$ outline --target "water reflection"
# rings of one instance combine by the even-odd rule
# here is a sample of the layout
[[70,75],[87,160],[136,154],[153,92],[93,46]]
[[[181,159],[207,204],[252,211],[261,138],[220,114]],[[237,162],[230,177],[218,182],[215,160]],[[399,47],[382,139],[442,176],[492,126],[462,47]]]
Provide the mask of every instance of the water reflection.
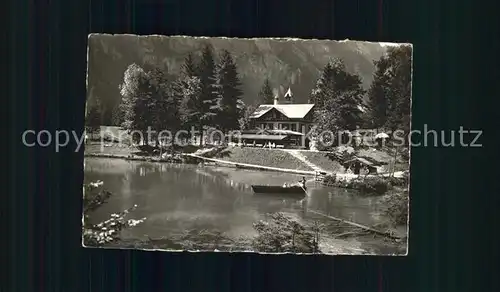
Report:
[[[87,158],[85,166],[85,181],[103,180],[107,189],[115,194],[109,202],[92,214],[90,219],[96,222],[107,218],[111,213],[118,212],[135,204],[140,207],[132,214],[138,218],[147,217],[146,222],[130,230],[126,236],[135,238],[168,236],[169,234],[181,232],[188,228],[206,228],[220,231],[237,236],[253,234],[252,223],[264,217],[266,213],[285,212],[293,214],[300,218],[311,216],[310,210],[372,226],[383,219],[377,209],[377,198],[361,198],[344,189],[324,188],[312,183],[308,184],[308,196],[303,199],[283,198],[270,195],[253,195],[250,184],[265,184],[280,185],[285,182],[298,181],[302,176],[278,173],[250,171],[221,168],[199,167],[188,165],[165,164],[105,159],[97,159]],[[329,219],[316,216],[315,218],[327,222]]]

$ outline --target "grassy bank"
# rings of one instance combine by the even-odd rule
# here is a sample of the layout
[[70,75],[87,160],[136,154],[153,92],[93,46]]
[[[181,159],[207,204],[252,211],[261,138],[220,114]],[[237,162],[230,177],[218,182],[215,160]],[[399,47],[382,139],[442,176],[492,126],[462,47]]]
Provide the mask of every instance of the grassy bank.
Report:
[[351,147],[342,147],[344,146],[335,148],[331,151],[301,151],[300,153],[309,161],[325,171],[335,173],[345,173],[345,169],[339,160],[342,157],[347,160],[353,157],[357,157],[364,158],[370,161],[376,161],[385,164],[380,167],[379,172],[382,173],[391,172],[394,164],[394,171],[404,171],[409,169],[409,163],[408,158],[404,156],[400,151],[397,155],[395,166],[394,163],[394,149],[388,148],[381,149],[367,148],[355,149]]
[[85,154],[97,155],[101,154],[106,155],[111,155],[122,156],[126,157],[132,155],[138,154],[140,152],[136,147],[124,145],[119,145],[116,143],[104,143],[96,142],[92,141],[85,145]]
[[337,187],[358,190],[360,191],[360,194],[371,196],[375,196],[382,195],[391,190],[395,188],[404,189],[408,186],[409,178],[407,174],[403,175],[403,177],[394,177],[372,176],[359,176],[348,180],[340,178],[334,174],[330,174],[323,177],[321,183],[326,186]]
[[247,148],[231,147],[226,149],[224,157],[218,159],[239,163],[259,165],[263,166],[279,168],[300,170],[309,171],[314,171],[314,170],[292,155],[283,151],[257,148]]
[[[284,151],[274,149],[252,148],[229,147],[222,149],[208,149],[204,152],[200,150],[198,155],[236,163],[248,164],[285,169],[291,169],[303,171],[314,171],[314,169],[293,155]],[[102,142],[93,140],[85,145],[85,152],[86,156],[108,157],[149,160],[158,160],[159,156],[159,152],[145,151],[134,146],[125,145],[110,141]],[[301,155],[311,163],[328,172],[340,174],[345,172],[344,168],[333,156],[331,152],[301,151]],[[394,159],[389,150],[387,151],[370,149],[361,149],[352,154],[361,157],[367,157],[388,164],[382,167],[381,172],[391,172]],[[403,171],[409,169],[409,163],[405,162],[399,154],[394,171]],[[196,146],[189,146],[187,147],[175,149],[176,152],[189,153],[195,153],[200,148]]]
[[[282,151],[256,148],[248,148],[230,147],[216,152],[215,157],[221,160],[238,163],[258,165],[268,167],[299,170],[310,171],[314,170],[290,154]],[[131,159],[154,160],[159,159],[158,155],[146,153],[133,146],[123,146],[116,143],[107,142],[103,145],[99,142],[91,142],[85,146],[85,152],[86,156],[105,157],[111,157]],[[190,151],[181,151],[188,153],[194,152],[190,148]],[[214,155],[205,155],[209,157]]]
[[332,158],[330,158],[331,154],[327,152],[318,152],[308,151],[304,151],[300,153],[307,158],[307,160],[312,163],[324,170],[330,172],[338,173],[342,173],[345,172],[344,167],[337,161]]

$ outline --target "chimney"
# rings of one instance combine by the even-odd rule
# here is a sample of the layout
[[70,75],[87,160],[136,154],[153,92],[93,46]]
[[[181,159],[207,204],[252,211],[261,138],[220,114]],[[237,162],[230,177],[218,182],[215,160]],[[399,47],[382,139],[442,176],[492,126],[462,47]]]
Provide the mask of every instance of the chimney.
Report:
[[274,100],[274,105],[278,105],[279,101],[279,99],[278,95],[275,95]]

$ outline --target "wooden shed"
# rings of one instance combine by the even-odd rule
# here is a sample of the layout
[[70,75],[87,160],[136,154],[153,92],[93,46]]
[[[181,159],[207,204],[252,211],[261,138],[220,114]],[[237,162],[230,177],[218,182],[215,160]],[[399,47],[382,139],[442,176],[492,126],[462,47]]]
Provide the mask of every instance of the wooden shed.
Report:
[[352,170],[354,174],[360,174],[361,169],[365,168],[368,169],[368,174],[376,174],[377,172],[377,165],[374,163],[364,158],[358,157],[356,157],[351,159],[344,162],[343,165],[346,169],[350,169]]

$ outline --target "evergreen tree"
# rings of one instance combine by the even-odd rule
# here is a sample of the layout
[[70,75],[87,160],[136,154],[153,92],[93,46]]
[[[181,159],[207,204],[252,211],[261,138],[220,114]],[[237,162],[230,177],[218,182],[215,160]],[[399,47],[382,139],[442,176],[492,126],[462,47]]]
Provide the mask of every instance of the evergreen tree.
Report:
[[243,105],[241,98],[242,92],[239,88],[241,84],[238,76],[236,64],[228,50],[222,50],[220,57],[220,61],[216,69],[216,81],[214,87],[217,100],[216,107],[218,111],[215,122],[216,121],[221,130],[225,131],[239,128],[239,120],[242,115]]
[[360,102],[364,92],[361,86],[361,80],[358,74],[351,74],[347,72],[344,62],[338,58],[333,58],[324,68],[309,98],[309,102],[316,104],[316,108],[322,108],[326,100],[336,96],[345,91],[353,91],[353,97],[355,98]]
[[197,77],[180,77],[177,81],[174,89],[177,99],[181,100],[179,113],[182,124],[182,128],[185,130],[190,130],[192,126],[199,130],[204,124],[202,118],[205,114],[204,109],[205,106],[202,94],[202,85],[200,79]]
[[407,134],[410,130],[410,114],[411,92],[411,58],[412,50],[411,46],[389,47],[386,55],[381,57],[376,63],[376,70],[373,82],[369,91],[369,103],[370,115],[373,121],[375,127],[384,127],[391,131],[402,130]]
[[309,98],[309,103],[314,104],[318,110],[323,108],[325,99],[326,99],[333,94],[332,90],[332,86],[329,86],[330,81],[335,75],[335,73],[331,61],[325,65],[319,79],[317,80],[316,85],[313,89]]
[[210,45],[206,45],[202,50],[201,60],[198,67],[198,76],[200,81],[201,89],[202,107],[200,111],[201,115],[199,116],[201,129],[198,130],[202,131],[207,126],[214,126],[214,119],[218,110],[217,109],[217,97],[214,90],[215,81],[216,65],[214,58],[213,50]]
[[374,123],[373,124],[372,116],[371,112],[365,108],[365,112],[364,110],[360,115],[361,122],[360,125],[361,128],[370,129],[374,128],[376,127]]
[[241,130],[245,130],[250,129],[251,125],[250,124],[250,117],[254,112],[256,110],[256,106],[251,104],[252,105],[245,106],[242,117],[239,119],[240,129]]
[[123,122],[123,113],[121,109],[119,104],[115,105],[112,111],[112,116],[111,121],[112,125],[117,126],[121,126]]
[[389,92],[389,83],[390,77],[387,71],[389,63],[387,57],[383,57],[379,60],[374,62],[376,67],[376,71],[374,74],[374,78],[368,92],[368,96],[369,116],[373,125],[373,127],[378,128],[382,127],[386,124],[389,104],[388,98]]
[[91,136],[93,138],[94,133],[100,129],[101,123],[101,119],[100,102],[97,98],[93,104],[88,104],[87,112],[86,113],[85,126],[86,130]]
[[192,53],[188,53],[184,60],[184,64],[182,66],[182,74],[185,76],[189,77],[193,77],[198,75],[198,70],[196,62],[193,54]]
[[388,115],[387,116],[386,127],[393,131],[397,130],[401,130],[408,134],[410,130],[411,100],[411,78],[412,50],[411,46],[401,46],[399,47],[392,47],[388,49],[388,53],[386,57],[389,64],[386,73],[389,77],[387,84]]
[[362,98],[364,91],[361,86],[361,78],[356,74],[351,74],[347,72],[344,64],[340,59],[334,59],[326,65],[310,97],[310,102],[315,104],[315,118],[317,125],[316,132],[319,133],[325,131],[332,131],[337,138],[337,131],[350,130],[355,130],[361,121],[360,115],[362,113],[359,107],[362,103]]
[[274,100],[274,96],[271,83],[270,82],[268,78],[266,78],[261,89],[259,93],[259,99],[262,105],[263,104],[273,104]]
[[152,96],[151,104],[152,124],[152,128],[158,135],[160,131],[167,130],[174,132],[180,127],[180,120],[177,101],[172,89],[171,85],[168,81],[168,77],[164,71],[156,67],[149,75],[151,84]]

